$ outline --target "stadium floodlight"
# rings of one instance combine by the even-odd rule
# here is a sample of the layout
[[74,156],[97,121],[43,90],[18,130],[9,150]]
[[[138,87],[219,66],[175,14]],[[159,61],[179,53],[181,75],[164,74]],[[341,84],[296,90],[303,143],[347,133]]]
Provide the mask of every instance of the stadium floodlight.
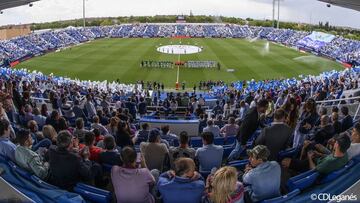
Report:
[[83,0],[83,27],[85,28],[86,27],[86,23],[85,10],[85,0]]

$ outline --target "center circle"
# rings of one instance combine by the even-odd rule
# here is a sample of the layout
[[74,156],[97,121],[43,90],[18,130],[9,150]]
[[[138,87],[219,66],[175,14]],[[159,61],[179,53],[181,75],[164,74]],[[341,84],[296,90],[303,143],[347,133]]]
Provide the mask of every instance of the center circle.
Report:
[[197,46],[189,45],[165,45],[157,48],[157,51],[162,53],[169,54],[177,54],[175,55],[182,54],[193,54],[198,53],[202,51],[202,48]]

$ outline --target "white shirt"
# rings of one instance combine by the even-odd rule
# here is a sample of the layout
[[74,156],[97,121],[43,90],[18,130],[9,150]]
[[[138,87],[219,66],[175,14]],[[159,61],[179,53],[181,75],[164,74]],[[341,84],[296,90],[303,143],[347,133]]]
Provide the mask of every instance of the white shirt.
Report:
[[349,160],[356,156],[360,155],[360,143],[351,143],[351,145],[349,149],[347,151],[348,156]]

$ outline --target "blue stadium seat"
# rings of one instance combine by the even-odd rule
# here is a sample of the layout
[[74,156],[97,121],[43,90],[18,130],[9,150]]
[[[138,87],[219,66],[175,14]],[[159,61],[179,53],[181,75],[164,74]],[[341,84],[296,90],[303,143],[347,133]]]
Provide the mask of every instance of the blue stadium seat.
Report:
[[351,160],[355,161],[354,162],[354,164],[360,163],[360,155],[356,155],[358,156],[354,156]]
[[13,162],[12,161],[8,161],[9,166],[15,171],[13,172],[15,172],[24,178],[28,180],[32,180],[31,179],[32,174],[26,171],[18,166]]
[[226,140],[225,144],[228,145],[233,145],[236,141],[236,136],[228,136],[226,139]]
[[46,182],[42,180],[38,177],[34,175],[32,175],[31,178],[33,182],[37,185],[42,188],[49,189],[59,189],[59,188]]
[[92,202],[101,203],[106,203],[111,202],[112,196],[111,192],[94,187],[83,183],[79,183],[74,187],[74,191],[82,196],[83,198]]
[[261,132],[261,130],[256,130],[249,139],[246,144],[246,148],[248,149],[252,149],[255,141],[260,134]]
[[296,189],[287,194],[282,196],[270,199],[265,200],[260,203],[280,203],[291,202],[290,200],[299,194],[300,194],[301,191],[298,189]]
[[287,185],[288,190],[291,191],[298,189],[303,190],[309,187],[315,183],[319,175],[319,173],[314,170],[311,170],[293,177],[288,180]]
[[192,137],[190,141],[190,146],[193,148],[198,148],[203,146],[202,139],[203,138],[197,137]]
[[248,163],[249,165],[249,160],[247,159],[244,160],[234,161],[228,163],[228,166],[231,166],[237,168],[238,170],[242,170],[246,168],[245,167]]
[[300,149],[301,148],[297,147],[295,148],[287,149],[279,152],[278,155],[278,161],[280,161],[284,159],[285,158],[291,158],[295,156],[296,156],[296,153],[297,155]]
[[107,203],[109,202],[106,196],[99,194],[91,192],[79,187],[75,187],[74,190],[74,192],[80,195],[86,200],[89,202],[100,203]]
[[331,173],[322,178],[319,182],[320,184],[324,184],[330,182],[334,180],[342,175],[347,172],[347,170],[351,168],[351,167],[356,164],[355,163],[354,161],[350,160],[345,166],[338,170],[334,171]]
[[214,140],[214,144],[217,145],[224,145],[225,141],[224,142],[224,137],[215,137]]
[[223,158],[227,158],[233,150],[235,148],[231,146],[225,146],[227,147],[223,146],[225,147],[222,149],[224,149],[223,154]]

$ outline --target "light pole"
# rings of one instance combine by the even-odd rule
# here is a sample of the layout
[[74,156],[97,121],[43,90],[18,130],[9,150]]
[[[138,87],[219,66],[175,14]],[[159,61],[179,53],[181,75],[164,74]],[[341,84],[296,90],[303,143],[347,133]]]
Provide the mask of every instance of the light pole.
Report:
[[277,25],[277,29],[279,29],[279,25],[280,15],[280,0],[278,0],[278,14]]
[[85,12],[85,0],[83,0],[83,26],[85,29],[86,25]]
[[273,5],[272,18],[272,27],[275,27],[275,0],[273,0]]

